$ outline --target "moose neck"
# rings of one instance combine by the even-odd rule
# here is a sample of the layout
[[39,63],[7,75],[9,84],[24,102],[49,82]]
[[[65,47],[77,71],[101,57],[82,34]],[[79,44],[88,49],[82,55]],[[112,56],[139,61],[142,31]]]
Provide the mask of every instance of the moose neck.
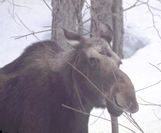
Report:
[[71,57],[69,58],[68,58],[67,62],[63,69],[62,76],[63,80],[67,90],[68,92],[68,89],[72,89],[72,90],[69,95],[70,95],[71,98],[71,96],[76,100],[73,103],[76,105],[72,105],[76,108],[89,113],[91,110],[93,106],[89,105],[89,101],[87,100],[85,92],[86,93],[85,89],[87,89],[88,88],[83,88],[77,85],[75,81],[75,77],[73,76],[73,72],[77,72],[79,76],[83,77],[81,75],[81,73],[77,67],[75,66],[77,59],[79,55],[79,51],[75,51],[73,52],[73,51],[67,55]]

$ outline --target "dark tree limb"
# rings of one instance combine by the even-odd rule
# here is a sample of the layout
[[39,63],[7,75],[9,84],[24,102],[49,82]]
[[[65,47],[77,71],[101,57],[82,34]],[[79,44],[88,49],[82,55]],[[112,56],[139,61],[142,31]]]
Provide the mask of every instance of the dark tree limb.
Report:
[[110,114],[111,118],[111,121],[112,133],[119,133],[118,120],[118,118],[111,115]]

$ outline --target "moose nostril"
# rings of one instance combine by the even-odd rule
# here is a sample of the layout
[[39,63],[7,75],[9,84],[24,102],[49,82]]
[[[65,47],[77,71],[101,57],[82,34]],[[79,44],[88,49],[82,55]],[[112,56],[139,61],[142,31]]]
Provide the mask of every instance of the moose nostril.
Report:
[[130,108],[128,109],[130,109],[130,113],[136,113],[139,109],[139,108],[138,104],[130,104]]
[[119,67],[122,63],[121,59],[119,62],[118,60],[118,65]]

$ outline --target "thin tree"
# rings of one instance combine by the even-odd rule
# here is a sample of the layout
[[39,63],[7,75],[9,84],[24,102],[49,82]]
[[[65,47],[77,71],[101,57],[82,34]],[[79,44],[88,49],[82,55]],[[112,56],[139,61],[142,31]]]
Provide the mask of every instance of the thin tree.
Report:
[[[120,57],[122,57],[123,39],[123,13],[122,4],[122,0],[91,0],[91,32],[92,32],[91,36],[100,36],[107,40],[110,44],[112,40],[112,45],[113,51],[117,53]],[[112,133],[117,133],[119,132],[118,125],[118,118],[116,117],[111,116],[111,119]]]
[[121,58],[122,56],[123,38],[123,13],[122,4],[122,0],[91,0],[91,28],[92,36],[97,36],[104,35],[101,37],[103,37],[109,42],[113,41],[112,42],[112,47],[115,53],[116,52]]
[[[112,47],[115,52],[121,57],[122,57],[123,36],[123,30],[122,5],[122,1],[120,0],[91,0],[91,29],[90,27],[91,33],[91,37],[95,36],[96,37],[100,36],[107,40],[110,44],[111,40],[113,42]],[[63,45],[65,46],[66,44],[64,41],[62,27],[65,28],[75,31],[81,34],[83,33],[82,9],[83,8],[84,0],[52,0],[52,5],[53,9],[52,13],[53,17],[52,26],[52,40],[56,41],[58,44]],[[112,132],[114,133],[118,133],[118,122],[116,117],[111,116],[112,124]]]
[[82,11],[81,13],[83,6],[84,0],[52,0],[52,5],[53,9],[52,14],[53,17],[52,22],[52,40],[53,40],[59,44],[64,46],[67,44],[63,41],[65,40],[62,29],[63,28],[69,29],[76,32],[82,33],[81,26],[82,28]]

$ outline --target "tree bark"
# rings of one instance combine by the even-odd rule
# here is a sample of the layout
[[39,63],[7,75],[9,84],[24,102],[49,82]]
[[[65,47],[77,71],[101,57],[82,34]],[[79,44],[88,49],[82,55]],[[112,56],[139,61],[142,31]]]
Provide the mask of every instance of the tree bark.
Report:
[[[91,37],[102,37],[108,41],[109,43],[113,40],[112,48],[121,58],[122,56],[123,36],[123,15],[122,4],[122,0],[91,0]],[[78,34],[83,34],[82,11],[84,0],[52,0],[52,5],[53,9],[52,16],[53,14],[52,27],[52,37],[51,39],[58,43],[58,44],[62,46],[66,46],[65,38],[63,33],[62,28],[70,29],[71,30],[80,33]],[[111,122],[112,126],[112,133],[118,133],[118,122],[116,117],[111,116],[111,120],[115,122]]]
[[84,3],[85,0],[79,0],[77,3],[76,7],[77,11],[76,15],[77,13],[77,25],[78,33],[81,35],[83,35],[83,17],[82,19],[83,15],[82,17],[82,11]]
[[91,37],[94,36],[104,37],[109,43],[112,39],[112,30],[113,26],[112,21],[112,2],[114,1],[110,0],[91,0]]
[[118,120],[118,118],[116,117],[112,117],[114,116],[110,115],[111,117],[111,121],[112,133],[119,133]]
[[52,16],[53,16],[52,23],[52,35],[51,39],[58,43],[58,44],[62,46],[66,46],[65,38],[63,33],[62,28],[64,28],[77,32],[81,33],[82,32],[80,26],[81,28],[81,23],[78,29],[77,25],[78,27],[78,23],[80,23],[82,22],[81,11],[83,7],[84,1],[85,0],[52,0],[52,5],[53,9]]
[[113,14],[113,51],[118,54],[122,59],[123,57],[122,51],[123,47],[123,11],[122,4],[122,0],[113,0],[112,10]]
[[[113,51],[119,55],[122,58],[123,37],[123,15],[122,4],[122,0],[91,0],[91,36],[102,37],[108,41],[110,43],[112,40],[112,47]],[[118,125],[118,118],[116,117],[111,116],[111,119],[112,133],[117,133],[119,132]]]
[[116,52],[121,58],[122,56],[123,38],[123,15],[122,4],[122,0],[91,0],[91,31],[92,35],[90,36],[100,36],[104,38],[109,42],[112,41],[112,47],[115,53]]

